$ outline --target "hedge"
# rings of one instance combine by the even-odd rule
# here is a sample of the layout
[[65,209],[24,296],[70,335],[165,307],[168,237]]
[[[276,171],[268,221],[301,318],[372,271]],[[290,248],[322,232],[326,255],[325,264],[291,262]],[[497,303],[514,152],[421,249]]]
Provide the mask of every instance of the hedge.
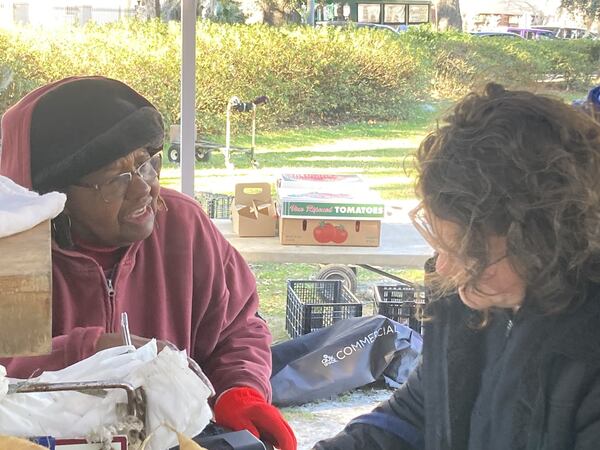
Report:
[[588,87],[592,79],[597,75],[600,52],[600,41],[590,40],[529,40],[500,37],[478,37],[456,32],[436,33],[425,30],[419,30],[403,36],[416,48],[427,48],[429,68],[432,82],[431,92],[440,96],[455,97],[479,88],[489,81],[500,82],[508,87],[527,89],[537,89],[540,83],[560,81],[560,88],[579,88]]
[[[234,25],[199,22],[197,38],[197,127],[208,132],[222,131],[224,124],[224,110],[229,98],[234,94],[244,100],[267,94],[272,102],[259,113],[259,127],[268,128],[295,125],[334,123],[353,121],[401,119],[407,117],[417,101],[431,96],[456,97],[490,80],[500,81],[511,87],[527,87],[559,76],[567,86],[586,86],[597,69],[600,43],[596,41],[527,41],[516,39],[477,38],[464,33],[436,33],[426,29],[414,30],[399,35],[368,29],[311,28],[298,26],[278,28],[262,25]],[[71,75],[100,74],[121,79],[149,98],[162,113],[168,124],[179,121],[180,69],[180,23],[142,22],[133,21],[49,30],[22,28],[0,30],[0,113],[28,91],[47,82]]]

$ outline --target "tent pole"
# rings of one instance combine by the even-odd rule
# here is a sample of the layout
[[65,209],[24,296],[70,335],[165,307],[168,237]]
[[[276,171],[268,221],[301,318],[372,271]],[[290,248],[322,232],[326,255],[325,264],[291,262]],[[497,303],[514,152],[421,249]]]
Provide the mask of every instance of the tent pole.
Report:
[[180,155],[181,167],[181,192],[194,197],[195,142],[195,74],[196,42],[196,8],[197,0],[181,0],[181,46],[182,50],[181,61],[181,94],[180,101],[181,109],[180,114],[181,120],[180,135],[181,151]]

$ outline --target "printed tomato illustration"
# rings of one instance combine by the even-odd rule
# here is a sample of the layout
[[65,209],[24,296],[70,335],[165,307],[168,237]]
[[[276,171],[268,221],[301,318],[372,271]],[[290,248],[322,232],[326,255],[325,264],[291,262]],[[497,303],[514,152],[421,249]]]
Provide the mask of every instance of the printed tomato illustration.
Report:
[[335,232],[333,236],[333,242],[338,243],[342,243],[346,241],[348,237],[348,233],[345,228],[341,225],[335,227]]
[[336,233],[335,227],[330,223],[326,223],[322,221],[319,226],[314,228],[313,232],[313,236],[317,242],[321,243],[325,243],[329,242],[333,240]]

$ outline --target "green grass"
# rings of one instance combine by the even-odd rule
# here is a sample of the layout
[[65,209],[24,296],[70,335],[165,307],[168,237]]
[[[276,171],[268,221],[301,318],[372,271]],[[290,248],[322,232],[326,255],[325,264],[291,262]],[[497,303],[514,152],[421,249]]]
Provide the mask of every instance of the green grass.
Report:
[[[405,199],[414,197],[412,161],[411,156],[435,119],[436,111],[423,111],[411,120],[404,122],[352,124],[334,127],[318,127],[257,134],[257,159],[260,163],[260,169],[252,168],[246,155],[234,155],[232,160],[236,168],[232,171],[225,169],[223,155],[219,152],[215,152],[208,163],[197,162],[195,166],[195,190],[232,194],[236,183],[245,179],[266,180],[273,184],[281,171],[310,171],[360,174],[374,190],[378,191],[384,199]],[[263,263],[250,265],[256,277],[260,300],[260,313],[268,322],[276,342],[288,339],[285,330],[285,315],[286,283],[288,279],[312,279],[320,267],[315,264],[283,264]],[[358,269],[359,294],[365,301],[372,298],[371,285],[376,282],[392,282],[381,276],[363,269]],[[180,189],[180,165],[166,162],[161,174],[161,185]],[[409,279],[418,280],[422,277],[421,271],[390,271],[395,274]],[[240,136],[239,145],[248,145],[249,137]],[[373,308],[365,307],[365,314],[370,314]]]
[[[217,151],[213,153],[209,162],[197,162],[195,166],[195,190],[232,194],[236,183],[243,179],[264,180],[273,183],[282,171],[300,171],[350,173],[362,175],[372,188],[380,193],[384,199],[402,199],[414,197],[412,178],[414,174],[411,156],[433,121],[436,112],[422,110],[409,121],[403,122],[351,124],[333,127],[316,127],[258,134],[256,157],[260,165],[259,169],[252,168],[247,154],[233,153],[232,160],[236,170],[230,171],[225,168],[223,155]],[[165,163],[161,175],[162,186],[180,189],[180,165],[168,162],[165,157]],[[234,136],[231,141],[236,145],[249,146],[249,136],[240,136],[238,141]]]
[[[273,187],[279,173],[287,171],[305,171],[360,174],[374,190],[378,191],[384,199],[392,200],[414,198],[413,181],[414,173],[411,156],[422,139],[433,125],[440,112],[445,110],[448,104],[436,104],[435,110],[427,111],[423,110],[412,119],[404,122],[354,124],[332,127],[316,127],[258,134],[256,156],[261,165],[259,169],[251,168],[247,156],[238,154],[231,159],[236,169],[232,171],[225,169],[223,155],[216,151],[208,163],[197,162],[195,166],[195,190],[230,194],[234,192],[235,183],[252,179],[272,182]],[[285,264],[264,263],[251,265],[256,277],[260,300],[260,313],[268,322],[276,342],[288,339],[285,330],[285,315],[286,281],[290,279],[308,279],[313,277],[320,268],[314,264]],[[371,286],[375,283],[392,281],[364,269],[358,269],[359,295],[364,301],[372,298]],[[161,185],[179,189],[180,183],[179,165],[166,161],[161,176]],[[398,271],[383,268],[390,272],[407,279],[418,281],[422,279],[422,270]],[[566,101],[584,96],[583,92],[562,94]],[[248,145],[250,137],[241,135],[236,144]]]
[[[308,264],[252,263],[251,267],[256,277],[260,302],[260,314],[268,323],[273,335],[274,344],[288,339],[285,329],[285,307],[287,283],[287,279],[313,279],[320,268],[318,264]],[[372,287],[377,283],[394,283],[393,281],[380,275],[358,267],[357,274],[359,287],[357,293],[358,298],[368,304],[363,309],[363,315],[370,315],[374,311],[369,304],[372,300]],[[387,272],[411,281],[422,282],[423,274],[422,270],[396,270],[389,268],[384,268]]]
[[[257,135],[257,152],[256,157],[260,164],[259,170],[252,168],[246,155],[235,153],[232,159],[236,169],[230,172],[225,168],[223,154],[215,151],[208,163],[197,162],[195,166],[195,190],[232,194],[236,183],[249,178],[253,180],[266,180],[274,184],[278,174],[284,171],[310,171],[361,174],[374,191],[378,191],[384,199],[405,199],[414,197],[413,184],[414,173],[411,156],[434,121],[440,105],[436,105],[437,109],[427,111],[423,109],[410,120],[403,122],[377,123],[358,123],[332,127],[319,127],[288,130]],[[251,264],[256,277],[260,300],[260,313],[268,322],[276,342],[288,339],[285,330],[285,315],[286,283],[288,279],[312,279],[320,267],[315,264],[263,264]],[[365,301],[372,298],[370,287],[374,282],[392,282],[364,269],[358,269],[359,294]],[[161,185],[180,189],[180,166],[166,161],[161,176]],[[422,277],[421,271],[390,271],[395,274],[409,279],[418,280]],[[231,139],[234,144],[248,146],[251,139],[247,136],[240,136],[238,140]],[[370,314],[373,308],[365,307],[365,314]],[[212,136],[215,141],[220,139]]]
[[[396,122],[383,122],[371,121],[367,123],[352,123],[334,126],[322,126],[295,128],[260,133],[260,120],[257,120],[257,144],[266,151],[291,149],[308,145],[321,145],[334,143],[342,139],[363,140],[374,139],[419,138],[422,134],[423,128],[431,123],[431,119],[436,115],[438,111],[442,111],[451,103],[438,101],[434,104],[421,105],[415,108],[410,119]],[[237,136],[232,131],[232,143],[248,147],[252,141],[249,135],[241,135]],[[224,136],[209,135],[200,137],[223,144],[225,140]]]

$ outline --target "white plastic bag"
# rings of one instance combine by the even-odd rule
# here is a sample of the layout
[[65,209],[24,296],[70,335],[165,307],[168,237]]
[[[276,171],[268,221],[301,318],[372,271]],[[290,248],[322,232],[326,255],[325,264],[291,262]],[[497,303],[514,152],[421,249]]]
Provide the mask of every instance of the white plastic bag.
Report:
[[54,218],[63,210],[66,199],[66,195],[62,193],[52,192],[42,195],[24,188],[5,176],[0,176],[0,237],[6,237],[32,228],[45,220]]
[[0,365],[0,403],[8,391],[9,382],[7,377],[6,376],[6,370],[4,366]]
[[[151,450],[163,450],[178,444],[174,434],[158,427],[165,422],[185,435],[194,436],[203,430],[213,415],[207,401],[214,392],[209,382],[202,379],[189,369],[185,352],[175,351],[166,347],[157,355],[156,341],[152,341],[137,350],[126,346],[107,349],[62,370],[42,373],[39,377],[29,381],[48,383],[88,381],[121,381],[130,383],[135,388],[143,386],[147,402],[146,432],[157,431],[147,448]],[[17,436],[48,435],[59,437],[86,437],[106,434],[106,430],[116,425],[119,417],[116,408],[116,403],[127,403],[126,393],[120,389],[110,389],[103,397],[71,391],[36,393],[12,393],[0,398],[0,433]],[[25,380],[11,380],[12,383]]]

